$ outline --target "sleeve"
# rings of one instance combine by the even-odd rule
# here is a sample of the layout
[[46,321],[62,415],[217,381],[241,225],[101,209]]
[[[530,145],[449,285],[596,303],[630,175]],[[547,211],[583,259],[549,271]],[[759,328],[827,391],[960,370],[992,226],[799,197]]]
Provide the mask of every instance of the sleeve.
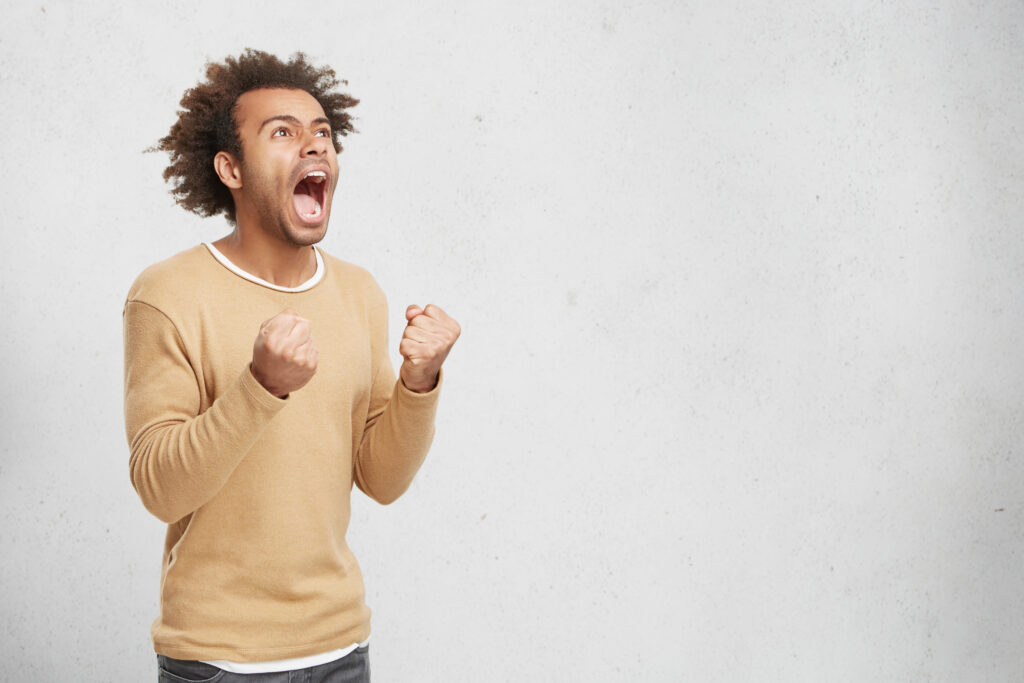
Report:
[[273,417],[288,401],[269,394],[255,379],[247,367],[242,368],[237,380],[200,415],[200,389],[183,340],[171,320],[158,309],[140,301],[127,301],[123,315],[125,356],[124,390],[126,431],[130,449],[130,479],[146,508],[162,521],[172,523],[193,512],[211,499],[222,487]]
[[373,377],[366,424],[358,450],[354,456],[354,480],[359,489],[381,504],[391,503],[405,492],[425,459],[434,435],[434,422],[442,379],[439,375],[437,386],[428,393],[421,394],[410,391],[395,375],[388,353],[387,305],[383,292],[374,284],[376,305],[371,310],[371,340],[373,364]]

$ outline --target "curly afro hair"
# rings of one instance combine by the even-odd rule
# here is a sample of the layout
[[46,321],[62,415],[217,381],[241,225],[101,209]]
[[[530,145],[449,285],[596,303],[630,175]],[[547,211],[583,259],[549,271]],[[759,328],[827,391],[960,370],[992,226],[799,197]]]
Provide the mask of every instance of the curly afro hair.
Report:
[[180,102],[182,108],[168,135],[162,138],[150,151],[164,151],[170,154],[170,163],[163,173],[163,180],[174,183],[171,191],[177,203],[189,211],[208,217],[223,212],[231,223],[235,223],[235,208],[232,196],[215,171],[213,160],[218,151],[227,151],[241,160],[242,150],[235,113],[238,98],[246,92],[263,88],[282,88],[304,90],[318,101],[329,121],[335,150],[341,152],[339,137],[355,131],[347,109],[358,104],[358,100],[334,90],[340,84],[347,85],[347,81],[340,81],[330,67],[314,68],[303,53],[297,51],[287,63],[268,53],[249,48],[236,58],[229,57],[222,63],[209,62],[206,66],[206,81],[186,91]]

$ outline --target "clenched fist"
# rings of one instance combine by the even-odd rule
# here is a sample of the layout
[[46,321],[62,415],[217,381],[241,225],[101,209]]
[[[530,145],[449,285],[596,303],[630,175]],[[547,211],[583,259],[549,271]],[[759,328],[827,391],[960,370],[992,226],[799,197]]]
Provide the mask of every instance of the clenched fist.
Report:
[[429,305],[422,309],[418,306],[412,305],[406,309],[407,324],[399,346],[399,350],[404,359],[399,374],[404,385],[413,392],[424,393],[431,391],[436,385],[439,371],[452,346],[459,337],[461,330],[458,323],[437,306]]
[[309,321],[287,309],[262,323],[254,344],[251,371],[258,382],[271,393],[281,398],[302,387],[310,380],[317,370],[319,355],[312,338]]

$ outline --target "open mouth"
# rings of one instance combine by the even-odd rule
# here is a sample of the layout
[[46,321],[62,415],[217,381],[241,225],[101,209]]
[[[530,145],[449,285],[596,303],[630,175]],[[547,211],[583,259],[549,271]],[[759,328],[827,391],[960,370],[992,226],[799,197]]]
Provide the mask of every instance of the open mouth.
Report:
[[295,187],[293,194],[293,205],[299,217],[306,222],[315,222],[322,216],[327,186],[327,173],[320,170],[312,170],[305,174]]

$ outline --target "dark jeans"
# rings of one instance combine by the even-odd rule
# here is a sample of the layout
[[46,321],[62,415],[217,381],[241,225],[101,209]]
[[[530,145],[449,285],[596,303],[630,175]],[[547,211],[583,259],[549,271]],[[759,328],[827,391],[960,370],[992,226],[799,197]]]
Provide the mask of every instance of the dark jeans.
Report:
[[158,683],[370,683],[370,676],[368,646],[358,648],[341,659],[322,665],[291,671],[257,674],[236,674],[222,670],[215,666],[197,661],[175,659],[158,654]]

